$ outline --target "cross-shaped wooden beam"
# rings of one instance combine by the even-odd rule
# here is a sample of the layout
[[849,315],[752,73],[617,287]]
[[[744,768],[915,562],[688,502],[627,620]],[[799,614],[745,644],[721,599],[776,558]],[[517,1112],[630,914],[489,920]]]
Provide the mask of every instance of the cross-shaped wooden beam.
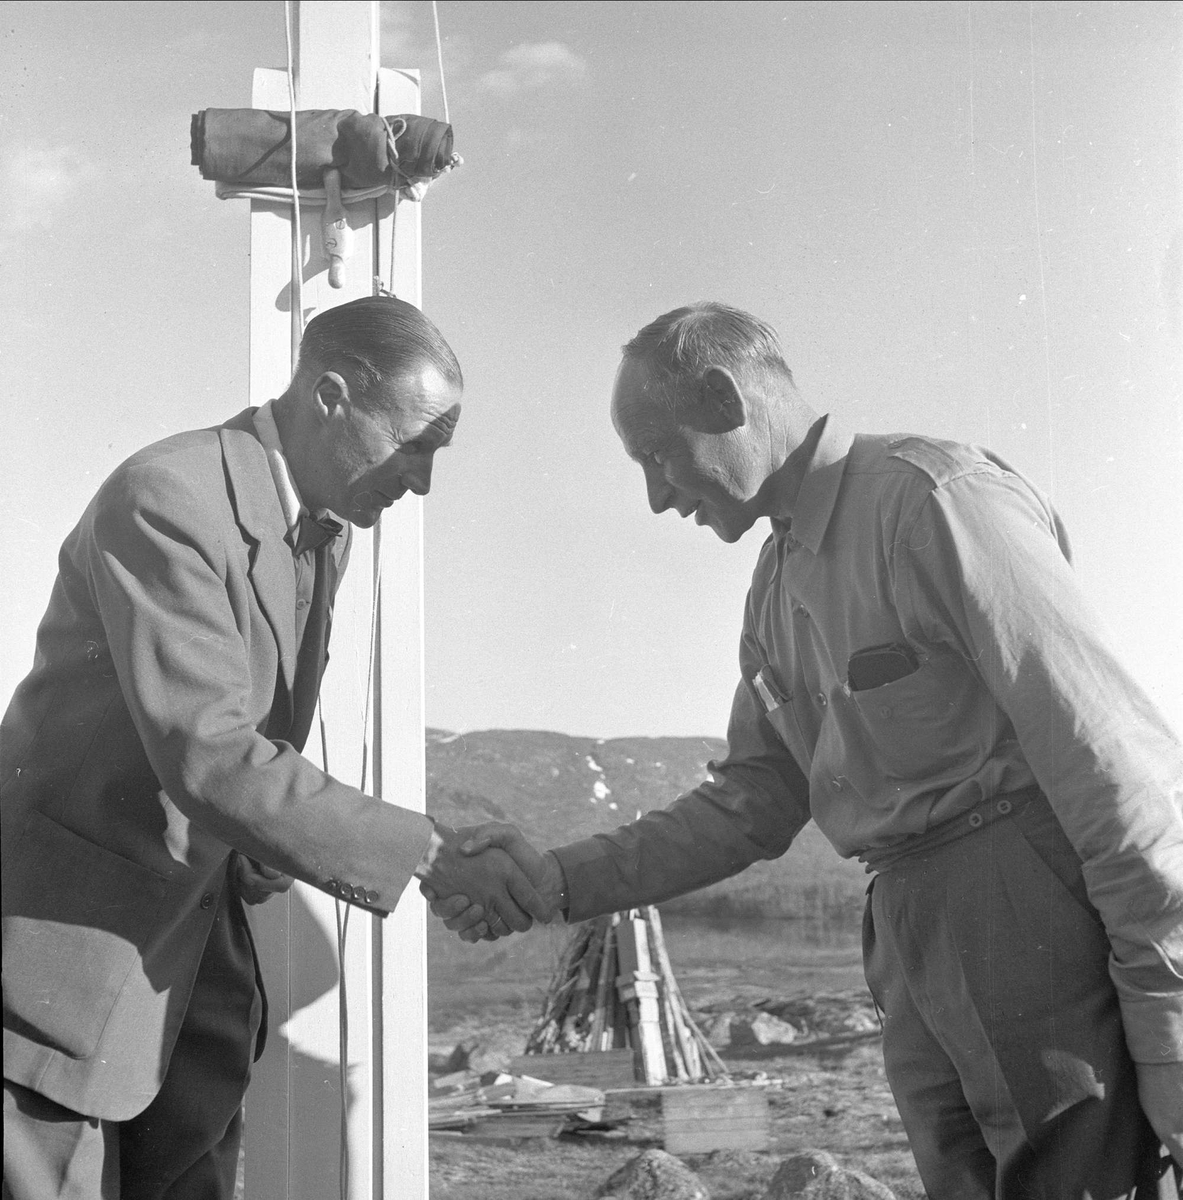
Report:
[[[331,897],[298,883],[292,892],[252,911],[271,1007],[269,1045],[247,1094],[245,1127],[247,1200],[334,1200],[339,1194],[340,1103],[336,915]],[[363,727],[368,727],[369,792],[421,812],[425,806],[422,544],[422,501],[409,493],[387,511],[377,532],[355,531],[350,566],[336,604],[329,666],[322,691],[330,773],[355,787],[362,781]],[[350,1200],[427,1200],[425,916],[423,902],[413,886],[385,922],[354,909],[349,915],[345,968],[349,1023],[347,1138]],[[293,4],[298,108],[410,113],[419,111],[418,72],[380,70],[378,4],[367,0],[306,0]],[[255,406],[282,392],[290,377],[291,205],[251,202],[250,400]],[[317,208],[302,209],[304,315],[371,293],[375,274],[388,281],[394,202],[390,198],[347,208],[355,242],[341,289],[330,288]],[[409,302],[420,303],[420,205],[403,202],[398,207],[393,290]],[[289,104],[285,70],[260,68],[254,73],[253,107],[286,110]],[[377,598],[376,647],[368,726],[365,719],[370,637]],[[319,756],[319,736],[314,728],[307,753]]]

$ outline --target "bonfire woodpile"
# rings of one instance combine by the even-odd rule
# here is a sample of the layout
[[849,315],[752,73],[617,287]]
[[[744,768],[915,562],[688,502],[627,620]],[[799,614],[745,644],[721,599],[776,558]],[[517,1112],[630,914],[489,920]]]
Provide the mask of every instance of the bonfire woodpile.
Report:
[[543,1010],[527,1041],[526,1054],[586,1053],[632,1048],[637,1079],[653,1086],[671,1081],[689,1082],[726,1075],[722,1062],[690,1015],[672,970],[657,909],[649,906],[609,915],[580,925],[566,946],[550,986]]

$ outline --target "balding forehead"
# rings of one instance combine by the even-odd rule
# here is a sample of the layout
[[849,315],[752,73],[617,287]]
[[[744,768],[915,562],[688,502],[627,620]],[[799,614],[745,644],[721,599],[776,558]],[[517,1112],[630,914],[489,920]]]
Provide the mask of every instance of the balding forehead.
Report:
[[672,414],[668,405],[653,386],[648,370],[634,360],[626,359],[618,372],[612,398],[611,413],[614,426],[630,457],[639,458],[659,450],[668,440],[674,424]]

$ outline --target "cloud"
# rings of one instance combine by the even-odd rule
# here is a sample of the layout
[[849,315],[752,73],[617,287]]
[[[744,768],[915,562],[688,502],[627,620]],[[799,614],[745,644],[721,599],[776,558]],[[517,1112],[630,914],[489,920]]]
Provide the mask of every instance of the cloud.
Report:
[[[421,72],[423,110],[425,114],[442,117],[442,100],[433,23],[430,6],[408,0],[383,0],[380,6],[380,40],[382,65],[394,69],[416,68]],[[471,66],[474,56],[470,45],[464,37],[449,30],[449,12],[443,13],[443,56],[449,87],[462,88],[464,81],[471,76]]]
[[5,227],[12,232],[52,226],[61,212],[85,186],[99,175],[98,167],[77,148],[67,144],[51,145],[42,143],[11,147],[5,155],[0,169],[3,179],[3,191],[9,199],[2,217]]
[[381,52],[384,62],[392,63],[397,62],[400,67],[419,61],[423,51],[415,39],[414,18],[410,4],[403,0],[385,0],[380,6],[380,40]]
[[539,43],[522,43],[502,53],[499,58],[499,67],[484,74],[478,79],[479,86],[498,95],[507,96],[553,84],[574,84],[585,78],[588,69],[585,61],[560,41]]

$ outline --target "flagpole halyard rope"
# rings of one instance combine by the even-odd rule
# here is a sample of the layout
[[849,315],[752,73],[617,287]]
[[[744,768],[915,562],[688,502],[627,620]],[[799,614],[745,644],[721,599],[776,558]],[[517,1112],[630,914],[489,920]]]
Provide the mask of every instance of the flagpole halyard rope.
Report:
[[450,124],[450,119],[442,52],[442,38],[441,38],[437,0],[432,0],[432,10],[435,33],[438,65],[445,123]]

